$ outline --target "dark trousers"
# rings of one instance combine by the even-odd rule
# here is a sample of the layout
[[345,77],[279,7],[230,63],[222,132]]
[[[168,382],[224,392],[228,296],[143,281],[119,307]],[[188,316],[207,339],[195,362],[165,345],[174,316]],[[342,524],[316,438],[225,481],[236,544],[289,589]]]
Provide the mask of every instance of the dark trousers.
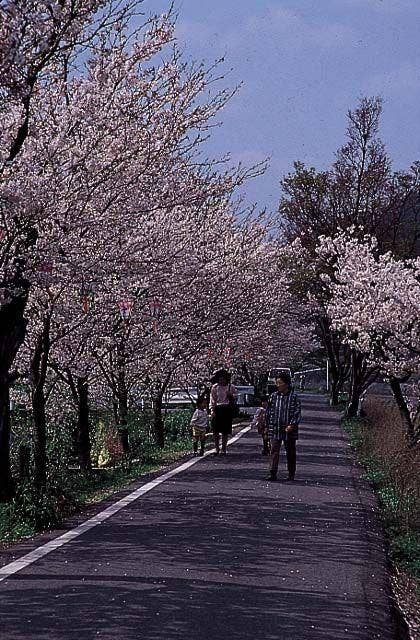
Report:
[[268,436],[264,435],[262,435],[262,442],[263,448],[262,452],[264,455],[268,455],[270,452],[269,444],[269,440]]
[[[289,438],[284,441],[286,454],[288,474],[290,478],[294,478],[296,470],[296,438]],[[273,476],[277,476],[281,444],[282,440],[276,439],[271,440],[270,465],[270,472]]]

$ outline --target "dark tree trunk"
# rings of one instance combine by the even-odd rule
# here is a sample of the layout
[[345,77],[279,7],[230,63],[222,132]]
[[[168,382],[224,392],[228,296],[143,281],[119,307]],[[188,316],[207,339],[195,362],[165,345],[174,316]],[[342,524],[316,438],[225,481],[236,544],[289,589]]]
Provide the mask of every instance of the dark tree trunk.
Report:
[[346,408],[345,415],[348,418],[353,418],[358,416],[359,412],[359,405],[360,395],[359,395],[355,392],[350,394],[350,396],[348,404]]
[[[331,374],[331,386],[330,401],[332,406],[335,406],[339,404],[339,401],[340,393],[342,389],[342,385],[338,377],[332,373]],[[331,367],[329,371],[332,371]]]
[[348,418],[353,418],[358,416],[360,412],[360,401],[364,392],[377,377],[378,373],[378,369],[374,367],[369,367],[367,364],[365,355],[352,348],[351,355],[351,375],[349,401],[346,409],[345,416]]
[[32,396],[32,406],[34,429],[33,437],[34,441],[34,485],[38,493],[42,493],[46,487],[47,471],[46,436],[45,396],[43,387],[36,389]]
[[89,384],[87,376],[74,376],[70,368],[66,368],[62,373],[57,366],[51,365],[60,378],[69,386],[77,413],[76,442],[76,447],[80,468],[86,472],[92,469],[91,457],[90,424],[89,417]]
[[[10,434],[11,430],[10,413],[10,370],[15,360],[17,353],[25,338],[27,322],[24,315],[31,283],[24,277],[25,261],[23,256],[35,246],[37,241],[37,231],[29,225],[25,233],[15,247],[15,255],[11,259],[9,269],[4,269],[4,275],[0,285],[6,295],[10,297],[10,301],[4,304],[0,304],[0,502],[9,500],[14,494],[14,486],[10,466]],[[11,144],[8,160],[13,161],[20,152],[28,135],[29,126],[30,103],[33,89],[39,74],[33,73],[27,79],[27,85],[29,90],[22,100],[25,116]]]
[[247,363],[242,363],[241,368],[241,372],[244,378],[247,382],[248,384],[253,385],[254,385],[254,381],[252,376],[248,369]]
[[363,364],[365,359],[363,355],[352,349],[351,360],[351,375],[349,399],[346,411],[346,417],[350,418],[357,417],[359,410],[360,399],[363,391]]
[[44,319],[43,329],[37,340],[31,361],[30,368],[30,377],[32,406],[34,433],[34,485],[38,493],[42,493],[46,487],[47,469],[46,436],[46,401],[44,388],[46,379],[50,346],[50,317],[48,314]]
[[124,338],[119,343],[117,349],[117,377],[118,409],[118,431],[123,451],[125,454],[129,453],[128,420],[128,392],[126,382],[126,360],[125,343]]
[[87,377],[78,377],[76,382],[78,405],[77,441],[79,465],[82,470],[87,471],[91,470],[92,467],[91,458],[90,423],[89,422],[89,404],[88,399],[89,389]]
[[407,403],[402,392],[401,385],[401,381],[396,378],[391,378],[389,384],[395,400],[403,422],[405,429],[406,436],[409,441],[415,441],[415,428],[408,408]]
[[19,476],[20,482],[24,482],[29,480],[30,474],[30,461],[31,451],[29,446],[22,444],[19,448]]
[[331,388],[330,393],[330,397],[331,405],[336,406],[339,402],[339,398],[349,374],[349,365],[348,348],[342,345],[337,335],[331,328],[328,318],[320,317],[318,321],[321,336],[327,355],[329,363],[330,381]]
[[22,275],[22,268],[19,262],[13,266],[14,271],[11,277],[6,273],[0,285],[7,295],[12,296],[10,301],[0,305],[0,501],[5,501],[13,497],[14,487],[10,466],[10,434],[11,430],[10,413],[10,392],[11,376],[10,372],[18,351],[24,340],[27,322],[24,317],[29,288],[29,283]]
[[154,407],[154,428],[155,442],[159,447],[163,448],[165,444],[165,431],[164,427],[163,404],[163,398],[171,380],[173,372],[171,370],[167,375],[163,382],[159,381],[157,385],[157,390],[153,399]]
[[165,444],[164,424],[162,408],[163,408],[163,392],[161,393],[159,392],[154,399],[154,427],[155,441],[157,445],[161,448],[163,448]]
[[126,391],[119,393],[119,400],[118,404],[119,412],[119,421],[118,430],[122,447],[124,453],[129,453],[130,449],[129,443],[128,424],[128,399]]
[[115,397],[112,402],[113,415],[115,424],[118,425],[119,418],[118,401]]
[[163,398],[171,380],[173,372],[171,370],[163,381],[158,380],[156,387],[156,392],[153,398],[153,404],[154,420],[153,427],[155,435],[155,441],[158,446],[162,448],[165,446],[165,425],[163,415]]
[[335,406],[339,403],[339,395],[342,389],[344,381],[340,373],[339,358],[337,355],[331,333],[326,334],[325,344],[329,365],[331,392],[331,404]]
[[13,497],[14,493],[14,485],[10,465],[10,407],[9,386],[7,382],[0,380],[0,502],[6,501]]

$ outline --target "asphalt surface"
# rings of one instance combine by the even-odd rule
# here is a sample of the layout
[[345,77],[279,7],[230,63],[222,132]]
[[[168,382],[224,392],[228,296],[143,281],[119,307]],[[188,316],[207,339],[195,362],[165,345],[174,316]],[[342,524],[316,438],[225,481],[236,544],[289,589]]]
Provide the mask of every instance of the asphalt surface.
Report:
[[[208,457],[163,483],[104,522],[0,583],[0,640],[34,639],[41,640],[139,639],[144,640],[212,639],[297,640],[396,640],[388,591],[382,533],[376,521],[374,500],[355,466],[346,440],[338,426],[338,417],[327,408],[324,398],[308,395],[303,398],[304,416],[298,448],[298,466],[296,482],[265,482],[267,459],[260,455],[259,437],[249,432],[232,445],[227,457]],[[28,544],[14,551],[18,554],[30,550]]]

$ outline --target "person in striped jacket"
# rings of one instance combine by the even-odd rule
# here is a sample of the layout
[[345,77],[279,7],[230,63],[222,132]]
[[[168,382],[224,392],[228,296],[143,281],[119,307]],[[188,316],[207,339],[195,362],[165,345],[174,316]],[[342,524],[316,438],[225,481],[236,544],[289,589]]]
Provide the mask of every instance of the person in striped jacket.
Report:
[[267,422],[270,441],[270,464],[268,480],[273,481],[277,480],[278,467],[281,444],[283,442],[285,447],[288,473],[288,481],[294,481],[296,470],[296,442],[298,438],[298,432],[301,415],[301,404],[298,397],[292,388],[291,378],[288,372],[281,372],[276,379],[277,391],[271,394],[267,410]]

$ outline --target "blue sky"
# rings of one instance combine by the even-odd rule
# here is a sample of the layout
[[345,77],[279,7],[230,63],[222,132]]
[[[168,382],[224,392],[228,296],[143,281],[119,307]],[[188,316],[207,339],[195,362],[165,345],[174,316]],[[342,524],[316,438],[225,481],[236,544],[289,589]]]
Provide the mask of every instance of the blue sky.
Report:
[[[347,109],[354,107],[361,95],[381,95],[385,101],[381,135],[393,160],[395,169],[408,168],[411,163],[420,158],[420,0],[175,0],[179,15],[176,33],[187,57],[210,62],[225,55],[226,84],[231,87],[242,81],[243,86],[222,114],[223,128],[215,130],[208,144],[208,155],[219,155],[229,151],[234,161],[253,163],[270,156],[270,167],[266,174],[248,184],[245,191],[247,200],[274,211],[280,198],[279,181],[296,159],[321,169],[330,165],[335,151],[344,141]],[[168,0],[144,0],[144,11],[161,12],[168,7]]]

